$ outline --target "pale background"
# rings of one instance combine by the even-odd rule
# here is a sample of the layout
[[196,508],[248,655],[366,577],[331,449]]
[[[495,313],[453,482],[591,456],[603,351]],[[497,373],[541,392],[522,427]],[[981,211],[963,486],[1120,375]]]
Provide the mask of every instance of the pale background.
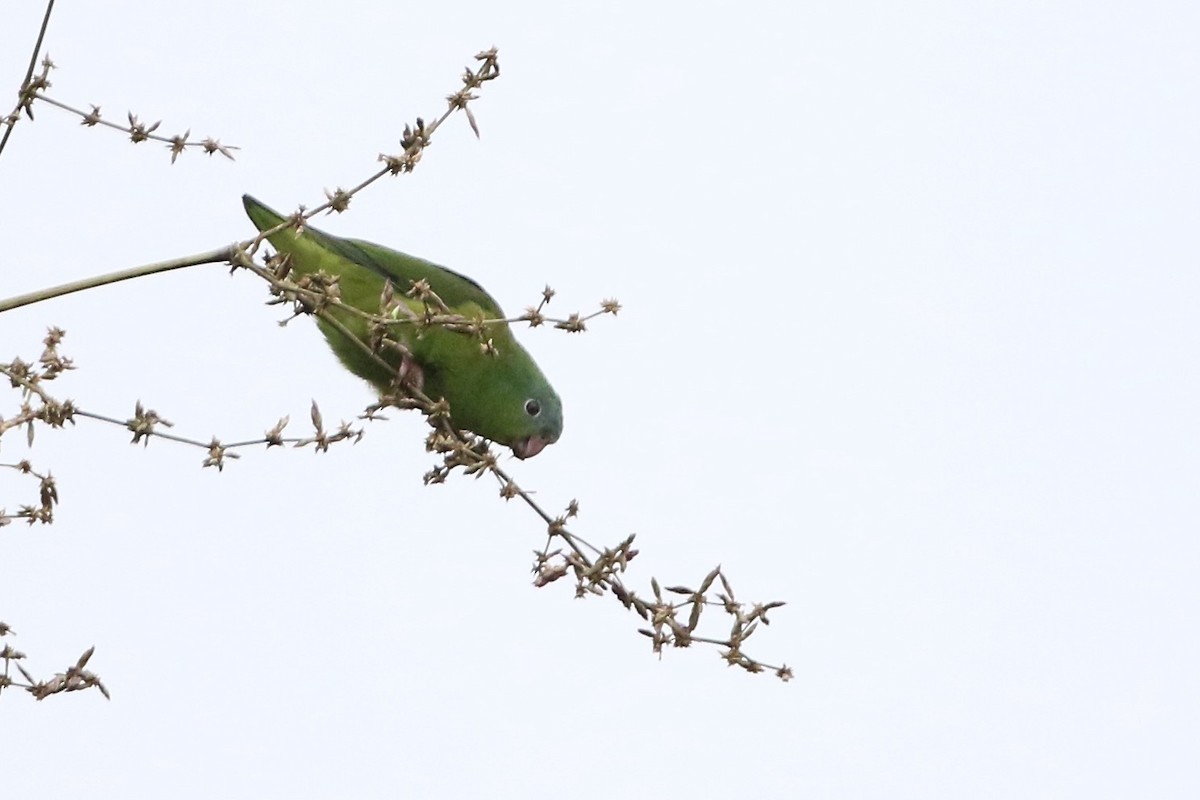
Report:
[[[553,510],[580,499],[579,534],[609,544],[636,530],[642,552],[628,583],[693,583],[719,562],[744,600],[788,600],[748,652],[795,668],[792,684],[726,669],[711,647],[653,657],[633,618],[610,599],[575,602],[566,583],[535,591],[527,571],[542,525],[483,480],[424,489],[423,423],[407,414],[328,454],[250,451],[223,473],[200,470],[201,452],[161,442],[134,449],[123,431],[95,424],[40,434],[31,453],[6,436],[0,461],[29,457],[58,478],[62,501],[55,526],[0,530],[0,612],[35,672],[47,676],[96,643],[92,666],[113,690],[33,701],[17,691],[0,696],[0,784],[9,798],[657,797],[876,798],[1196,797],[1200,795],[1198,297],[1195,226],[1200,207],[1200,7],[1193,3],[343,3],[212,3],[59,3],[45,46],[58,63],[52,95],[242,146],[236,163],[131,143],[42,105],[0,156],[0,296],[220,246],[249,234],[241,192],[287,210],[368,175],[416,115],[436,116],[474,52],[497,45],[503,70],[476,105],[482,141],[457,117],[437,137],[416,174],[384,182],[323,228],[395,246],[468,272],[516,313],[550,282],[562,314],[615,295],[625,309],[580,336],[527,330],[522,337],[565,398],[565,438],[512,473]],[[55,388],[87,408],[126,417],[139,397],[193,437],[251,438],[288,413],[302,434],[312,398],[332,422],[358,414],[372,393],[338,367],[307,320],[282,330],[259,281],[212,266],[98,290],[0,316],[0,359],[37,356],[45,326],[61,325],[79,369]],[[14,98],[43,8],[26,1],[0,11],[0,84]],[[24,503],[32,485],[0,474],[0,505]]]

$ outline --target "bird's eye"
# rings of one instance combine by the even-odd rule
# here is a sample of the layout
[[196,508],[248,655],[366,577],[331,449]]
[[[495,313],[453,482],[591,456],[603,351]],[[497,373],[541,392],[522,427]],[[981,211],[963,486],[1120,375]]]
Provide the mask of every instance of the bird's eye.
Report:
[[525,403],[524,408],[527,414],[532,417],[537,417],[541,411],[541,407],[537,400],[533,399],[528,399]]

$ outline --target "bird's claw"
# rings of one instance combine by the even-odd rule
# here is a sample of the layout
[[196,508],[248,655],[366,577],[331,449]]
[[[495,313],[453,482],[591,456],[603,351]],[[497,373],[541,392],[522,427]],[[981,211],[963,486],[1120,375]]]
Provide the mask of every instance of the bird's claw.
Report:
[[406,353],[402,355],[398,373],[399,383],[417,391],[422,391],[424,383],[424,374],[422,366],[410,354]]

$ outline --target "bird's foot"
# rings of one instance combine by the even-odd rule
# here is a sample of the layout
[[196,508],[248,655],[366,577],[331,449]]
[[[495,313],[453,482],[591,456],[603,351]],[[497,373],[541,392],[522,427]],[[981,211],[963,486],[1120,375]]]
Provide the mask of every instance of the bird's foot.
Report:
[[410,354],[404,353],[398,371],[398,380],[401,385],[422,392],[424,384],[424,372],[422,366]]

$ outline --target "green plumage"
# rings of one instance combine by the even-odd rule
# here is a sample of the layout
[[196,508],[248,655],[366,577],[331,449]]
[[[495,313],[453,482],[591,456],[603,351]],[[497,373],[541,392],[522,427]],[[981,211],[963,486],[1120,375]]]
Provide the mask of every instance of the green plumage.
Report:
[[[449,402],[453,424],[510,447],[519,458],[531,457],[559,438],[562,426],[561,400],[506,323],[489,323],[482,338],[491,340],[498,354],[485,353],[477,337],[431,325],[419,332],[411,325],[392,326],[394,337],[408,347],[423,379],[423,392],[435,399],[443,397]],[[376,316],[385,284],[390,279],[396,295],[420,315],[425,305],[406,296],[414,281],[424,280],[453,312],[469,319],[501,319],[505,316],[496,301],[473,280],[430,262],[366,241],[342,239],[307,226],[300,235],[290,228],[268,237],[273,247],[290,256],[291,275],[298,276],[321,272],[337,277],[342,302]],[[402,364],[402,356],[388,351],[379,353],[391,367],[386,370],[332,324],[318,319],[319,326],[336,355],[349,370],[387,392]],[[247,214],[261,232],[285,222],[285,218],[246,194],[243,199]],[[369,341],[369,322],[353,314],[331,308],[332,315],[359,340]]]

